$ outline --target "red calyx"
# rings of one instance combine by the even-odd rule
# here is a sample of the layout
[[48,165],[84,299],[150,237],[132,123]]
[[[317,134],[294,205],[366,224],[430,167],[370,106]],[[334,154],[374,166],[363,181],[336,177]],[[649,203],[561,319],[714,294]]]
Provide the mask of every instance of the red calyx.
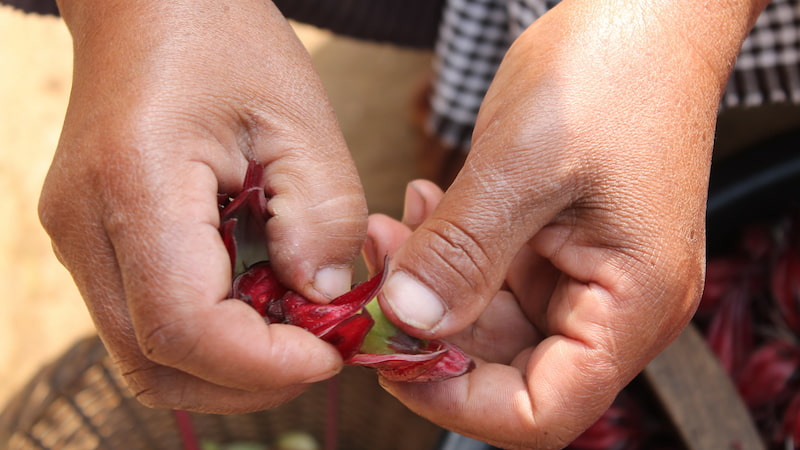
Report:
[[384,378],[391,381],[407,381],[422,382],[437,381],[462,375],[474,369],[475,365],[473,361],[458,348],[444,341],[434,340],[427,342],[426,346],[417,353],[398,353],[387,355],[365,354],[361,353],[355,355],[349,360],[350,364],[367,366],[377,369]]
[[734,284],[722,297],[717,313],[712,317],[707,334],[707,341],[709,346],[719,359],[721,364],[729,374],[736,375],[748,357],[753,346],[754,337],[752,327],[752,319],[750,307],[751,301],[751,291],[747,282]]
[[424,341],[405,335],[394,336],[392,348],[396,353],[385,355],[358,353],[375,322],[364,306],[378,294],[384,274],[377,275],[327,304],[316,304],[285,287],[277,278],[268,260],[266,225],[268,217],[263,183],[264,171],[260,164],[251,161],[240,193],[232,197],[222,194],[218,198],[220,205],[220,234],[230,256],[234,278],[230,295],[248,303],[270,323],[280,323],[298,326],[336,347],[346,363],[373,367],[389,380],[422,382],[443,380],[466,373],[474,367],[473,361],[456,347],[442,341]]
[[646,428],[641,411],[635,403],[623,392],[616,398],[614,402],[597,421],[568,446],[568,450],[606,450],[610,449],[619,450],[642,448]]
[[750,409],[756,409],[771,403],[780,403],[781,397],[785,397],[792,389],[790,382],[796,377],[800,368],[800,350],[791,343],[784,340],[777,339],[768,342],[752,353],[737,379],[737,385],[741,396]]
[[234,279],[232,290],[233,296],[242,300],[253,306],[260,315],[267,317],[267,309],[271,302],[284,296],[288,291],[285,286],[279,282],[269,263],[263,262],[254,265],[246,272]]

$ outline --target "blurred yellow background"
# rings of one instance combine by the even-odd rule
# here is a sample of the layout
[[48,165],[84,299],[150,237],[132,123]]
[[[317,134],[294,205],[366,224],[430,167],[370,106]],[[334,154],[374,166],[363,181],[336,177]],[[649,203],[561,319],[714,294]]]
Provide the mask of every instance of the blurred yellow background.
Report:
[[[71,78],[72,53],[70,37],[61,19],[27,15],[7,7],[0,7],[0,184],[0,209],[3,213],[0,229],[0,277],[3,293],[0,303],[0,408],[45,363],[64,351],[78,338],[93,332],[93,326],[70,276],[52,254],[49,239],[39,224],[37,210],[39,192],[57,143],[68,100]],[[404,185],[415,176],[415,131],[408,120],[411,94],[429,69],[430,55],[426,52],[414,51],[338,38],[314,28],[295,24],[296,30],[310,52],[329,94],[347,141],[363,179],[370,210],[397,216],[401,214]]]
[[0,405],[32,375],[43,362],[50,359],[68,347],[78,337],[92,332],[93,326],[69,275],[53,255],[48,238],[39,223],[37,215],[38,194],[58,140],[70,89],[72,57],[71,42],[66,28],[59,19],[29,16],[4,7],[0,9],[0,209],[3,213],[0,225],[0,283],[3,293],[0,303]]

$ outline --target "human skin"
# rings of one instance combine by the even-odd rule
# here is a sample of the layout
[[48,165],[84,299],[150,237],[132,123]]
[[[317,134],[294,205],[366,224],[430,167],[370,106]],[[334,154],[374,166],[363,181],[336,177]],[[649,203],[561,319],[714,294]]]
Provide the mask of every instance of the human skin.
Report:
[[606,409],[615,396],[655,355],[672,341],[691,318],[702,290],[704,274],[706,196],[717,109],[722,92],[742,42],[766,2],[670,0],[620,1],[565,0],[538,20],[516,40],[503,61],[480,110],[470,152],[464,167],[444,196],[429,184],[412,183],[403,224],[382,216],[371,218],[365,256],[376,269],[385,254],[390,254],[389,272],[379,300],[389,317],[411,335],[451,339],[480,361],[476,369],[467,375],[443,382],[415,385],[383,381],[383,386],[411,409],[442,426],[504,448],[559,448],[569,443]]
[[343,362],[334,348],[296,326],[268,325],[243,302],[227,299],[231,278],[230,262],[218,232],[217,193],[238,191],[250,158],[265,164],[268,193],[270,256],[282,282],[316,302],[325,302],[349,289],[353,263],[360,250],[366,230],[366,203],[358,176],[310,58],[284,18],[270,2],[251,0],[219,1],[116,1],[88,2],[64,0],[58,4],[74,42],[74,81],[61,138],[41,195],[40,217],[53,242],[55,252],[75,279],[101,337],[137,399],[148,406],[220,413],[246,412],[277,406],[303,391],[309,382],[328,378],[340,370]]
[[[423,183],[409,201],[405,225],[385,218],[373,219],[369,229],[371,257],[391,252],[390,273],[381,300],[389,316],[408,332],[423,337],[450,337],[480,360],[475,372],[443,383],[415,385],[384,383],[385,387],[415,411],[448,428],[505,447],[557,448],[569,442],[604,410],[616,394],[689,320],[703,284],[704,206],[717,103],[740,43],[764,2],[669,0],[566,0],[526,31],[510,49],[481,109],[468,162],[445,196]],[[65,0],[58,4],[74,38],[75,61],[73,89],[61,139],[40,200],[40,216],[58,255],[74,277],[107,347],[137,397],[146,405],[212,412],[244,412],[275,406],[300,393],[307,383],[329,377],[342,367],[336,350],[296,327],[267,325],[242,302],[226,300],[231,269],[218,232],[217,193],[237,190],[249,157],[264,162],[272,216],[268,224],[271,256],[284,283],[319,303],[346,289],[352,262],[366,232],[366,207],[358,179],[322,89],[304,50],[272,4],[258,1],[84,2]]]

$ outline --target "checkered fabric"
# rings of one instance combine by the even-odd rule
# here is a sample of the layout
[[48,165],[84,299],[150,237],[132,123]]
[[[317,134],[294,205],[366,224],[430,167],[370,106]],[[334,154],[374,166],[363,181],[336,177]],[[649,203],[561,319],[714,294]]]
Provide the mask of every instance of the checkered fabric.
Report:
[[[448,146],[468,150],[479,107],[503,56],[513,40],[529,25],[557,4],[560,0],[446,0],[435,51],[436,57],[435,76],[431,101],[432,111],[428,125],[430,132],[440,138]],[[773,0],[758,19],[750,35],[745,41],[722,101],[721,107],[754,106],[772,102],[789,102],[800,103],[800,0]]]
[[723,100],[723,107],[754,106],[773,102],[777,103],[784,102],[800,103],[800,3],[796,0],[773,0],[758,18],[750,35],[744,42],[732,76],[728,84]]

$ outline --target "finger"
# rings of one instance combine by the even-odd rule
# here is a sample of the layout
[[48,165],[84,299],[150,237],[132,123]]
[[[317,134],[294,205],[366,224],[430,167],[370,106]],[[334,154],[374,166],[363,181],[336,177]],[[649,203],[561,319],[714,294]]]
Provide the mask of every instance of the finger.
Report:
[[312,300],[319,301],[331,300],[350,289],[354,261],[363,244],[366,231],[366,204],[360,183],[348,156],[346,163],[339,158],[331,156],[328,162],[315,157],[307,159],[301,158],[270,163],[267,167],[267,190],[272,196],[268,202],[268,211],[271,216],[267,223],[267,230],[272,264],[281,279],[290,287]]
[[[241,389],[224,386],[174,368],[155,363],[143,355],[134,336],[130,320],[125,316],[117,315],[118,322],[105,319],[98,320],[98,330],[115,364],[119,370],[132,395],[145,406],[162,409],[178,409],[217,414],[238,414],[272,408],[284,403],[305,391],[309,385],[294,380],[276,383],[274,388]],[[272,373],[280,375],[280,370],[262,374],[266,378],[272,377]],[[288,332],[303,330],[289,328]]]
[[411,235],[411,230],[405,225],[388,216],[380,214],[374,214],[369,217],[367,236],[363,253],[364,259],[370,274],[375,274],[383,270],[383,266],[386,256],[391,257],[399,246]]
[[[118,174],[116,184],[109,187],[114,202],[109,207],[110,213],[105,220],[108,235],[119,265],[125,296],[138,343],[143,354],[153,362],[181,370],[214,384],[236,389],[254,391],[275,389],[331,376],[340,370],[342,362],[335,349],[302,330],[291,327],[267,326],[259,315],[246,304],[237,300],[225,300],[231,283],[229,259],[218,232],[218,213],[216,205],[216,176],[209,166],[194,162],[171,165],[164,163],[144,174]],[[146,186],[159,186],[159,190],[131,189],[130,176],[143,177]]]
[[233,389],[213,384],[189,374],[164,366],[157,365],[144,360],[136,369],[125,372],[125,380],[133,396],[141,403],[147,407],[161,409],[177,409],[212,414],[241,414],[273,408],[285,403],[303,393],[310,386],[302,384],[289,386],[276,390],[256,391]]
[[362,253],[369,272],[373,274],[383,270],[383,266],[386,256],[391,256],[416,227],[430,215],[441,200],[443,193],[439,187],[430,181],[422,180],[416,180],[409,183],[406,189],[402,222],[398,222],[390,217],[378,214],[370,216],[365,244]]
[[534,346],[543,339],[544,335],[538,331],[534,325],[523,312],[517,298],[509,291],[501,290],[495,296],[485,310],[473,324],[456,334],[448,337],[447,341],[457,345],[468,354],[487,362],[505,364],[510,364],[517,355],[525,349]]
[[526,241],[564,205],[561,195],[550,193],[552,186],[531,186],[528,191],[536,191],[551,202],[544,205],[533,204],[538,196],[523,195],[518,186],[527,182],[528,175],[513,173],[519,165],[503,168],[503,161],[488,161],[486,157],[471,155],[464,169],[433,212],[398,250],[390,262],[390,272],[381,294],[381,303],[388,316],[408,332],[424,337],[440,337],[452,334],[465,327],[476,319],[503,283],[511,261]]
[[552,334],[548,331],[547,322],[547,315],[548,305],[557,282],[561,276],[559,271],[546,259],[532,249],[530,245],[524,245],[517,255],[509,268],[506,280],[509,290],[514,293],[525,317],[532,322],[539,331],[545,335]]
[[[549,353],[559,353],[558,358],[563,358],[563,364],[548,366],[548,377],[538,373],[534,376],[527,376],[517,368],[498,364],[479,365],[472,373],[443,382],[423,384],[381,382],[385,389],[395,396],[414,412],[443,427],[501,448],[559,449],[564,447],[595,421],[610,404],[615,394],[609,386],[601,384],[606,378],[593,379],[586,385],[580,385],[585,379],[567,364],[578,364],[579,354],[586,349],[565,340],[538,344],[543,351],[546,347]],[[552,364],[550,354],[537,354],[531,364],[534,368]],[[595,370],[585,375],[598,375]]]
[[279,118],[270,117],[270,127],[258,127],[252,131],[256,158],[265,165],[266,192],[269,198],[267,206],[270,217],[267,224],[270,257],[279,278],[294,290],[315,301],[325,302],[342,294],[350,289],[354,263],[363,245],[367,220],[367,205],[358,174],[319,81],[308,76],[306,82],[313,86],[299,105],[298,95],[289,97],[296,102],[272,113]]
[[[477,321],[458,334],[448,337],[448,340],[458,345],[470,355],[492,362],[509,363],[516,354],[526,347],[533,345],[541,339],[540,334],[522,311],[516,298],[509,291],[500,291]],[[369,222],[367,242],[371,243],[365,249],[364,256],[371,274],[381,270],[385,255],[392,255],[412,232],[408,227],[387,216],[372,215]]]
[[412,230],[415,230],[433,211],[440,201],[444,194],[436,184],[426,180],[416,180],[409,183],[406,188],[403,216],[401,221]]
[[645,358],[639,345],[624,345],[627,338],[641,321],[631,320],[630,312],[616,307],[617,303],[608,293],[593,286],[573,281],[558,287],[554,304],[560,305],[553,315],[557,318],[552,327],[560,333],[549,337],[530,350],[522,351],[514,366],[483,364],[470,374],[443,382],[420,385],[382,381],[385,387],[411,409],[440,425],[504,448],[562,448],[592,423],[608,406],[618,392],[644,365]]
[[[240,390],[218,385],[173,368],[154,363],[142,354],[128,313],[122,281],[114,252],[104,230],[100,226],[100,220],[89,220],[95,217],[95,211],[82,202],[68,202],[58,196],[64,190],[53,190],[47,183],[40,204],[42,221],[53,240],[54,248],[60,260],[70,271],[90,311],[99,335],[133,395],[145,405],[157,408],[182,409],[212,413],[241,413],[273,407],[283,403],[305,390],[306,385],[294,384],[274,390]],[[51,175],[59,172],[56,167]]]
[[362,252],[369,271],[374,274],[382,270],[385,257],[393,255],[396,250],[415,228],[431,214],[443,196],[441,189],[432,182],[425,180],[416,180],[409,183],[406,188],[403,217],[401,223],[385,215],[378,214],[370,216],[368,225],[367,236],[364,248]]

